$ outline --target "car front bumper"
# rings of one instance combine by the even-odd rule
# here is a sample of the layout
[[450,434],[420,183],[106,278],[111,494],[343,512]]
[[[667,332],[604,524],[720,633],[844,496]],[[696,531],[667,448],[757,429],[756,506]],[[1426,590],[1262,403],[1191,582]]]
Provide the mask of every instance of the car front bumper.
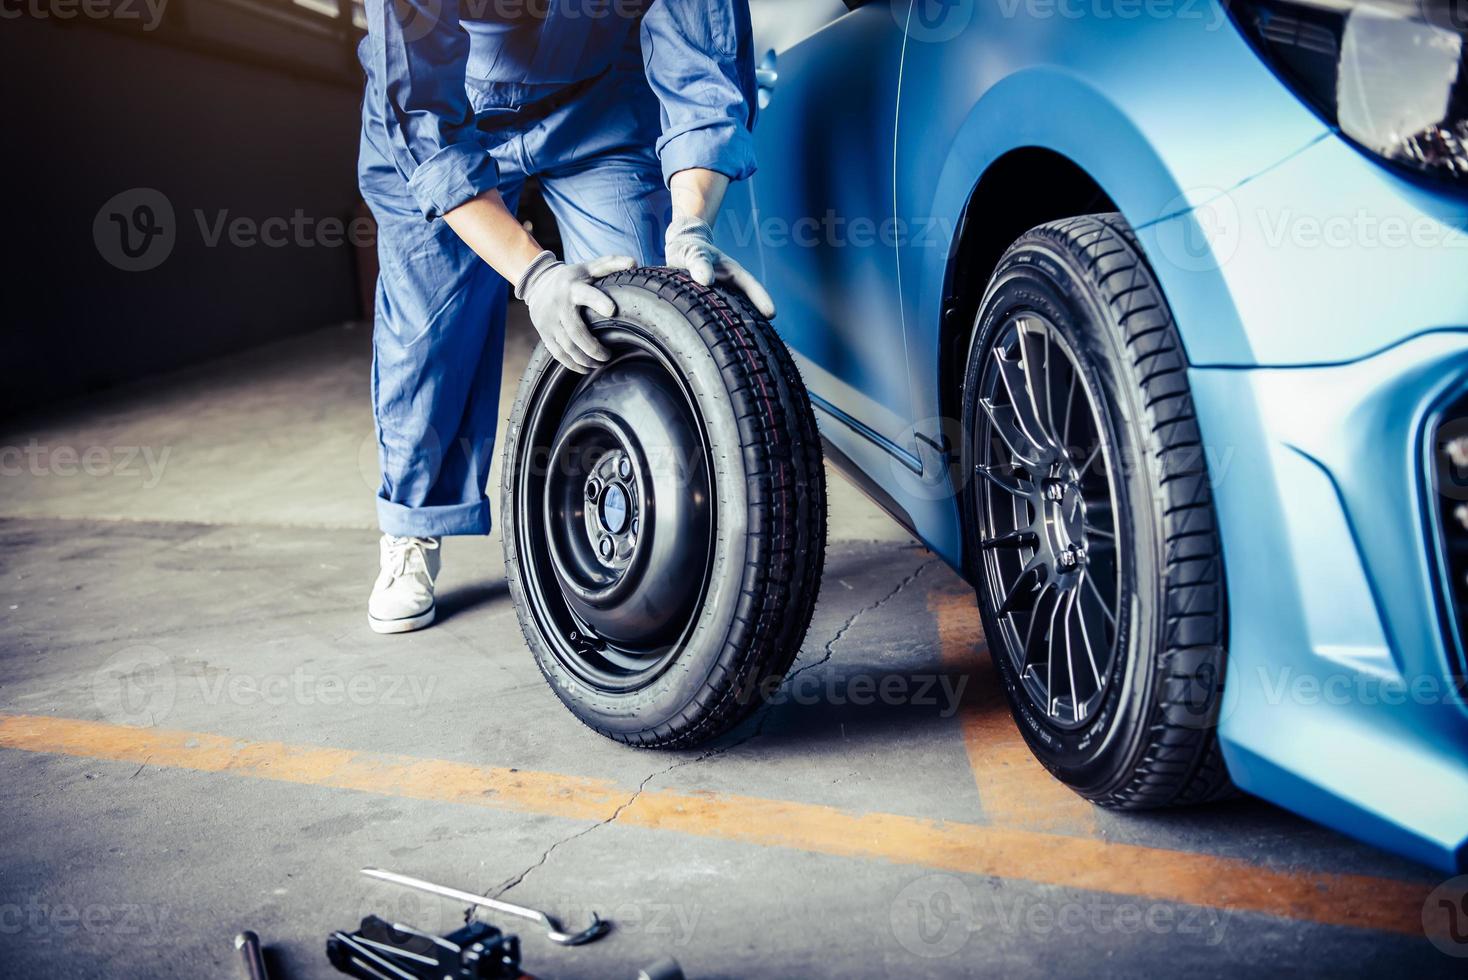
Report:
[[1461,695],[1462,668],[1440,597],[1429,436],[1436,409],[1468,387],[1468,327],[1424,332],[1370,357],[1339,365],[1289,368],[1193,368],[1191,381],[1209,461],[1223,537],[1230,606],[1229,657],[1219,732],[1231,773],[1240,787],[1328,825],[1448,871],[1468,870],[1468,716]]

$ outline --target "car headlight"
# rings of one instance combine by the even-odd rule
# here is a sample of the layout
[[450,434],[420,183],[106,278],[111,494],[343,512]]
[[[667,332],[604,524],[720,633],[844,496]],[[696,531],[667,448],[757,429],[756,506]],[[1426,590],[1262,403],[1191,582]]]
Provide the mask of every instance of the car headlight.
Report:
[[1468,0],[1224,0],[1240,28],[1281,77],[1351,141],[1386,160],[1422,174],[1468,183]]

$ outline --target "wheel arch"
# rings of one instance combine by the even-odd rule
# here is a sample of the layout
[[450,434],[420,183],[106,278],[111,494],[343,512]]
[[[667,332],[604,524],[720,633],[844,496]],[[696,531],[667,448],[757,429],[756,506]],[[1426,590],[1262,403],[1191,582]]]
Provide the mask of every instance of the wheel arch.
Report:
[[[932,365],[936,372],[917,382],[927,388],[927,404],[944,418],[955,419],[957,373],[950,369],[955,352],[965,353],[979,296],[1005,247],[1023,232],[1047,221],[1105,211],[1120,212],[1131,224],[1163,292],[1174,306],[1179,295],[1205,294],[1225,301],[1211,304],[1207,323],[1177,322],[1186,349],[1194,332],[1207,330],[1210,347],[1245,352],[1251,349],[1218,270],[1198,271],[1159,259],[1155,228],[1172,225],[1209,197],[1251,176],[1219,161],[1205,166],[1185,149],[1198,137],[1189,121],[1124,91],[1113,91],[1101,80],[1051,66],[1031,66],[1007,76],[980,95],[955,129],[946,151],[931,174],[911,175],[935,189],[915,210],[934,216],[953,230],[948,249],[912,250],[903,265],[918,284],[909,309],[909,343],[914,345],[914,364]],[[1285,140],[1276,151],[1283,157],[1289,150]]]
[[1118,209],[1114,201],[1088,171],[1063,154],[1041,146],[1017,147],[994,160],[976,183],[961,212],[944,273],[942,316],[938,344],[939,389],[942,418],[959,419],[962,409],[962,382],[975,326],[974,319],[990,276],[1009,245],[1031,228],[1053,220]]

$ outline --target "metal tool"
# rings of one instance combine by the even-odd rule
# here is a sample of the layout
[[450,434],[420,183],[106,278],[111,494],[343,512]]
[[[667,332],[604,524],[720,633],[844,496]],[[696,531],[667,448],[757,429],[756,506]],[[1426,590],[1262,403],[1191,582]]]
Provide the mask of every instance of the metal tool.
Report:
[[593,912],[591,924],[579,932],[571,933],[563,931],[558,920],[541,911],[381,869],[365,868],[360,872],[375,879],[384,881],[535,922],[547,930],[547,938],[554,943],[567,946],[577,946],[599,939],[609,931],[611,925]]
[[263,956],[260,940],[255,932],[247,930],[238,934],[234,939],[234,946],[241,956],[245,969],[246,976],[251,980],[269,980]]
[[636,980],[685,980],[685,976],[678,962],[670,957],[659,960],[639,971]]
[[366,916],[356,932],[337,931],[326,941],[329,961],[341,972],[366,980],[514,980],[522,977],[518,940],[483,922],[469,923],[445,937],[438,937],[399,923],[391,923],[377,916]]

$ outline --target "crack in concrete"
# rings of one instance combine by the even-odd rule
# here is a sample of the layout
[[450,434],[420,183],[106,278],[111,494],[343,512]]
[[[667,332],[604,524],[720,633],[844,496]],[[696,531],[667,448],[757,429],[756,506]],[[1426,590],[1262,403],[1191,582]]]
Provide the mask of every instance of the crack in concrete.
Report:
[[[680,768],[701,763],[723,755],[762,736],[774,705],[768,701],[758,712],[753,729],[750,733],[727,744],[709,749],[692,758],[682,759],[647,775],[630,795],[607,817],[550,844],[533,863],[486,894],[493,898],[499,898],[520,885],[534,871],[545,865],[550,856],[560,847],[617,821],[621,814],[634,804],[652,781]],[[857,610],[843,622],[824,645],[820,659],[791,670],[783,680],[782,687],[786,686],[798,675],[827,663],[832,659],[836,645],[855,625],[860,618],[893,600],[939,560],[934,556],[924,561],[883,597]],[[466,908],[465,921],[471,921],[476,909]]]
[[[755,732],[730,744],[708,750],[693,758],[679,760],[644,777],[634,791],[607,817],[563,838],[558,839],[545,849],[536,861],[489,893],[489,897],[498,898],[519,885],[535,870],[543,866],[551,854],[561,846],[614,822],[639,798],[651,781],[678,768],[699,763],[728,751],[758,736],[763,726],[763,721]],[[466,923],[475,910],[471,907],[466,912]]]
[[[534,871],[544,865],[552,853],[563,845],[587,835],[601,827],[616,821],[621,814],[636,801],[653,778],[692,760],[686,760],[650,774],[642,780],[626,801],[617,806],[609,816],[565,837],[558,839],[543,851],[538,859],[523,870],[487,894],[493,898],[499,898],[522,883]],[[471,906],[466,912],[466,922],[472,918],[475,910]]]
[[939,560],[935,557],[924,561],[911,573],[905,577],[886,595],[874,602],[855,611],[837,630],[824,646],[821,658],[788,673],[784,682],[786,686],[797,676],[809,670],[829,662],[832,658],[835,646],[854,626],[861,617],[879,608],[894,599],[917,579],[927,569]]

